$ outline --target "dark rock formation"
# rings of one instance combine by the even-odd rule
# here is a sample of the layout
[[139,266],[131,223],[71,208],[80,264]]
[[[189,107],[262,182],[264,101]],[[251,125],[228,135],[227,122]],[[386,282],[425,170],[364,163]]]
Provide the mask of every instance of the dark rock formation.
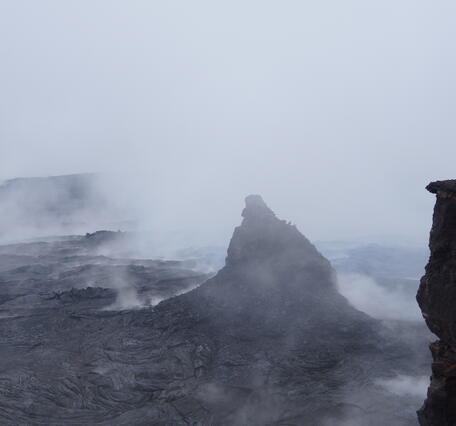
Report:
[[433,358],[431,383],[428,392],[428,397],[419,413],[419,418],[421,426],[456,426],[456,180],[433,182],[426,187],[432,193],[437,194],[429,245],[431,252],[430,258],[426,268],[426,272],[421,281],[417,299],[427,324],[431,331],[441,339],[433,343],[430,347]]
[[[368,424],[373,426],[413,424],[414,418],[403,413],[410,399],[390,394],[377,384],[377,379],[395,378],[398,374],[419,375],[413,345],[400,342],[379,322],[356,310],[337,292],[331,265],[296,228],[277,218],[259,196],[248,196],[242,224],[234,230],[224,269],[194,290],[166,300],[155,307],[127,310],[105,309],[113,304],[114,293],[97,288],[92,290],[68,289],[80,277],[91,276],[97,287],[104,287],[98,258],[92,264],[67,271],[58,277],[46,268],[5,271],[0,289],[5,289],[18,273],[18,292],[0,293],[0,306],[7,317],[0,319],[0,424],[89,425],[309,425]],[[159,264],[141,265],[129,265],[129,276],[139,280],[148,270],[151,283],[167,284]],[[53,288],[47,295],[36,291],[28,297],[32,285]],[[32,284],[23,274],[33,273],[37,280]],[[15,314],[15,308],[25,304],[29,307]],[[66,288],[54,291],[59,282]],[[143,279],[140,286],[148,287],[147,279]],[[50,255],[57,256],[58,250],[52,248]],[[172,281],[177,279],[173,268]]]
[[245,316],[244,328],[248,325],[268,322],[273,329],[287,327],[281,331],[288,339],[294,331],[299,330],[301,321],[308,327],[318,326],[323,330],[325,326],[330,327],[335,338],[339,330],[352,336],[359,334],[365,335],[365,329],[375,328],[377,323],[362,313],[355,310],[336,290],[334,272],[329,263],[297,229],[283,220],[279,220],[258,195],[252,195],[246,198],[246,207],[241,214],[244,218],[241,226],[236,228],[227,251],[226,265],[216,276],[185,297],[192,310],[200,310],[200,305],[207,305],[215,319],[222,315],[238,319]]

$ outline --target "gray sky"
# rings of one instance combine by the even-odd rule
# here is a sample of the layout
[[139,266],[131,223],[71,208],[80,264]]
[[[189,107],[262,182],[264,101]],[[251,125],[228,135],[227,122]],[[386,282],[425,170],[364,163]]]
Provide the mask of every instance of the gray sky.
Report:
[[260,193],[279,216],[293,221],[311,239],[353,238],[392,234],[421,239],[428,235],[434,198],[423,190],[429,180],[456,177],[456,105],[455,70],[456,2],[451,0],[313,1],[222,1],[0,0],[0,180],[18,176],[51,175],[90,171],[119,172],[128,176],[123,183],[113,182],[112,193],[134,206],[155,226],[165,231],[185,229],[205,242],[223,242],[237,223],[245,194]]

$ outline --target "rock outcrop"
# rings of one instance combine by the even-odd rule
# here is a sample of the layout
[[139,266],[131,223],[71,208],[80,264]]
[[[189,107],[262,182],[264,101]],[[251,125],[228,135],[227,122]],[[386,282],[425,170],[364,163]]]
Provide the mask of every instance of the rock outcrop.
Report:
[[326,320],[334,324],[336,330],[340,328],[337,324],[346,326],[347,321],[340,321],[344,315],[351,323],[355,317],[359,322],[357,326],[372,326],[376,322],[349,305],[346,299],[339,294],[336,288],[334,272],[330,264],[304,236],[292,225],[283,220],[278,219],[258,194],[246,197],[246,206],[242,213],[243,223],[235,229],[227,253],[226,264],[216,276],[188,295],[189,300],[195,299],[197,306],[204,300],[214,309],[225,310],[228,315],[235,316],[235,312],[279,325],[281,319],[288,323],[288,331],[296,327],[291,327],[291,323],[304,319],[306,323],[312,323],[313,318],[323,326]]
[[429,329],[441,339],[429,345],[433,358],[431,383],[428,390],[428,395],[424,405],[419,412],[419,418],[421,426],[456,426],[456,180],[435,181],[426,187],[432,193],[437,194],[429,245],[431,252],[430,258],[426,268],[426,272],[421,281],[417,297],[418,302]]

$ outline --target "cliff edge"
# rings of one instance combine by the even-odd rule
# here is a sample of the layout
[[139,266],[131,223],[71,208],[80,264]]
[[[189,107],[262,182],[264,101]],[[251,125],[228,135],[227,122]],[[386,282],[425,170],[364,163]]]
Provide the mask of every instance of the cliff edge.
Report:
[[417,300],[429,329],[441,339],[429,345],[433,359],[431,380],[426,401],[418,413],[419,421],[422,426],[456,426],[456,180],[434,181],[425,188],[432,193],[437,194],[429,245],[430,251],[430,258],[428,263],[417,294]]

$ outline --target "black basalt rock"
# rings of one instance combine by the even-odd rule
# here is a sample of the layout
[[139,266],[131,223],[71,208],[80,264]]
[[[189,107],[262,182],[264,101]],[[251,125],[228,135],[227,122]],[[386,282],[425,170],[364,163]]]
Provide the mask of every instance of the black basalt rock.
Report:
[[433,343],[430,346],[433,359],[431,383],[428,390],[427,398],[419,413],[419,418],[421,426],[456,426],[456,180],[431,182],[426,189],[436,196],[429,246],[431,254],[417,294],[417,300],[429,329],[441,339]]

